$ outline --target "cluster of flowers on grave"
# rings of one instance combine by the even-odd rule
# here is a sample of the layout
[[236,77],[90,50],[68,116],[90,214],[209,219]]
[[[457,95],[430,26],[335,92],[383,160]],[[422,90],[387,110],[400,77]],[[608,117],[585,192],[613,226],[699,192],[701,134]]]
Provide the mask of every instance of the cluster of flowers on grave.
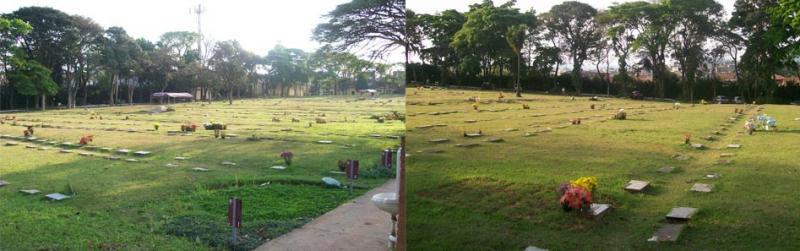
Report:
[[213,122],[207,122],[203,124],[204,128],[207,130],[226,130],[226,126],[224,123],[220,122],[215,122],[211,121]]
[[86,135],[82,137],[81,136],[79,143],[81,145],[86,145],[94,140],[92,135]]
[[290,151],[283,151],[280,155],[280,157],[284,159],[284,160],[287,165],[291,165],[294,154]]
[[770,130],[770,128],[775,128],[777,125],[777,120],[765,114],[761,114],[756,117],[757,120],[760,126],[764,128],[764,130]]
[[196,131],[197,125],[196,125],[193,123],[188,123],[184,125],[181,125],[181,131],[184,132],[192,132]]
[[592,194],[598,185],[597,178],[592,176],[581,177],[568,183],[561,184],[558,190],[561,196],[559,201],[564,211],[569,211],[576,210],[581,211],[589,208],[592,202]]
[[691,138],[693,136],[689,133],[684,133],[684,144],[688,145],[689,144],[691,143]]

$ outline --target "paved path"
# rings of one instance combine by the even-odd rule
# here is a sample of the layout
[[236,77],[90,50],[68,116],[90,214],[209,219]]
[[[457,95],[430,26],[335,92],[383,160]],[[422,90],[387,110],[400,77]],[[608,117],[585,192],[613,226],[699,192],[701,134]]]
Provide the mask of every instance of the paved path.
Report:
[[373,251],[388,250],[387,242],[391,227],[391,220],[390,215],[374,206],[370,200],[375,193],[394,192],[397,184],[395,179],[379,187],[374,189],[350,202],[344,204],[314,220],[302,227],[268,242],[257,248],[257,251],[311,250],[358,250]]

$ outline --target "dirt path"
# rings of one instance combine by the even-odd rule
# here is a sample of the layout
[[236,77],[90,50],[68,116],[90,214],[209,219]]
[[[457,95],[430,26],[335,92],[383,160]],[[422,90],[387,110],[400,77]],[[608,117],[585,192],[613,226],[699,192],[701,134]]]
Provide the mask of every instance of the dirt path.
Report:
[[388,250],[388,236],[391,230],[391,222],[390,215],[374,206],[370,200],[374,194],[388,192],[395,192],[397,181],[392,180],[379,187],[374,189],[350,202],[344,204],[314,220],[302,227],[258,247],[257,251],[309,250]]

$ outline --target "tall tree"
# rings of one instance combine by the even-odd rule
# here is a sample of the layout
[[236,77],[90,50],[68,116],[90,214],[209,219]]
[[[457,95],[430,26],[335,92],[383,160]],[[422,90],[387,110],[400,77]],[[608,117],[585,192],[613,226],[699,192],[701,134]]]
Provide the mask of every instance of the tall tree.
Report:
[[372,49],[371,56],[376,58],[384,56],[399,46],[405,49],[406,65],[408,62],[409,49],[410,42],[406,37],[406,25],[405,0],[353,0],[350,2],[339,5],[325,16],[329,20],[317,26],[313,33],[313,38],[321,42],[333,44],[337,50],[348,50],[366,46]]
[[232,40],[230,41],[226,41],[218,42],[214,49],[214,53],[209,62],[213,70],[219,77],[223,85],[222,87],[227,93],[229,104],[233,105],[233,91],[245,84],[247,74],[245,66],[246,62],[245,52],[237,41]]
[[[14,53],[18,53],[20,49],[18,43],[22,36],[28,33],[32,30],[31,26],[22,20],[18,19],[9,19],[0,17],[0,65],[2,65],[0,79],[0,108],[2,108],[2,104],[3,88],[8,85],[7,81],[8,79],[7,75]],[[13,106],[13,100],[12,98],[11,106]]]
[[114,105],[118,99],[120,83],[125,79],[127,83],[129,78],[133,77],[134,70],[136,66],[136,59],[141,50],[138,45],[127,33],[122,27],[109,27],[105,33],[105,43],[103,49],[103,56],[102,60],[106,70],[110,75],[109,105]]
[[635,43],[639,34],[645,32],[647,21],[643,10],[649,8],[650,3],[642,1],[610,5],[609,10],[598,16],[598,22],[607,26],[605,35],[609,40],[610,47],[617,59],[618,73],[615,77],[615,83],[619,83],[622,93],[627,93],[628,87],[631,83],[631,79],[629,73],[629,60],[634,54]]
[[676,59],[680,67],[683,96],[684,99],[694,102],[694,89],[698,72],[702,65],[704,58],[704,46],[708,38],[712,36],[716,30],[716,24],[720,23],[723,10],[722,6],[714,0],[671,0],[669,7],[669,18],[675,26],[674,34],[672,35],[670,45],[672,52],[672,57]]
[[11,60],[11,69],[8,73],[8,79],[14,86],[18,93],[28,96],[41,97],[41,104],[40,109],[46,110],[47,96],[56,94],[58,92],[58,88],[56,84],[52,79],[50,70],[34,60],[29,60],[19,56],[14,56]]
[[515,91],[517,97],[521,97],[520,72],[521,68],[522,54],[521,56],[523,46],[526,38],[528,28],[524,25],[515,25],[508,28],[506,35],[506,40],[509,46],[512,50],[516,56],[516,63]]
[[578,94],[580,94],[582,89],[582,80],[581,76],[583,63],[588,57],[589,49],[596,46],[602,35],[595,19],[597,10],[587,4],[575,1],[568,1],[551,7],[549,18],[545,22],[546,27],[563,38],[564,43],[567,47],[565,51],[568,52],[572,60],[572,83]]

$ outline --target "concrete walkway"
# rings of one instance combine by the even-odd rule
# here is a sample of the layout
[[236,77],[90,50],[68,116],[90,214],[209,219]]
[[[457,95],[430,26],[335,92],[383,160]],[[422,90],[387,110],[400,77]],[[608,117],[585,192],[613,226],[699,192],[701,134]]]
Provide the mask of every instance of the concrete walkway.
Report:
[[256,250],[261,251],[308,250],[362,250],[373,251],[388,250],[388,237],[391,230],[391,220],[390,215],[374,206],[370,200],[374,194],[388,192],[395,192],[397,181],[392,180],[379,187],[374,189],[350,202],[346,203],[310,222],[302,227],[260,246]]

